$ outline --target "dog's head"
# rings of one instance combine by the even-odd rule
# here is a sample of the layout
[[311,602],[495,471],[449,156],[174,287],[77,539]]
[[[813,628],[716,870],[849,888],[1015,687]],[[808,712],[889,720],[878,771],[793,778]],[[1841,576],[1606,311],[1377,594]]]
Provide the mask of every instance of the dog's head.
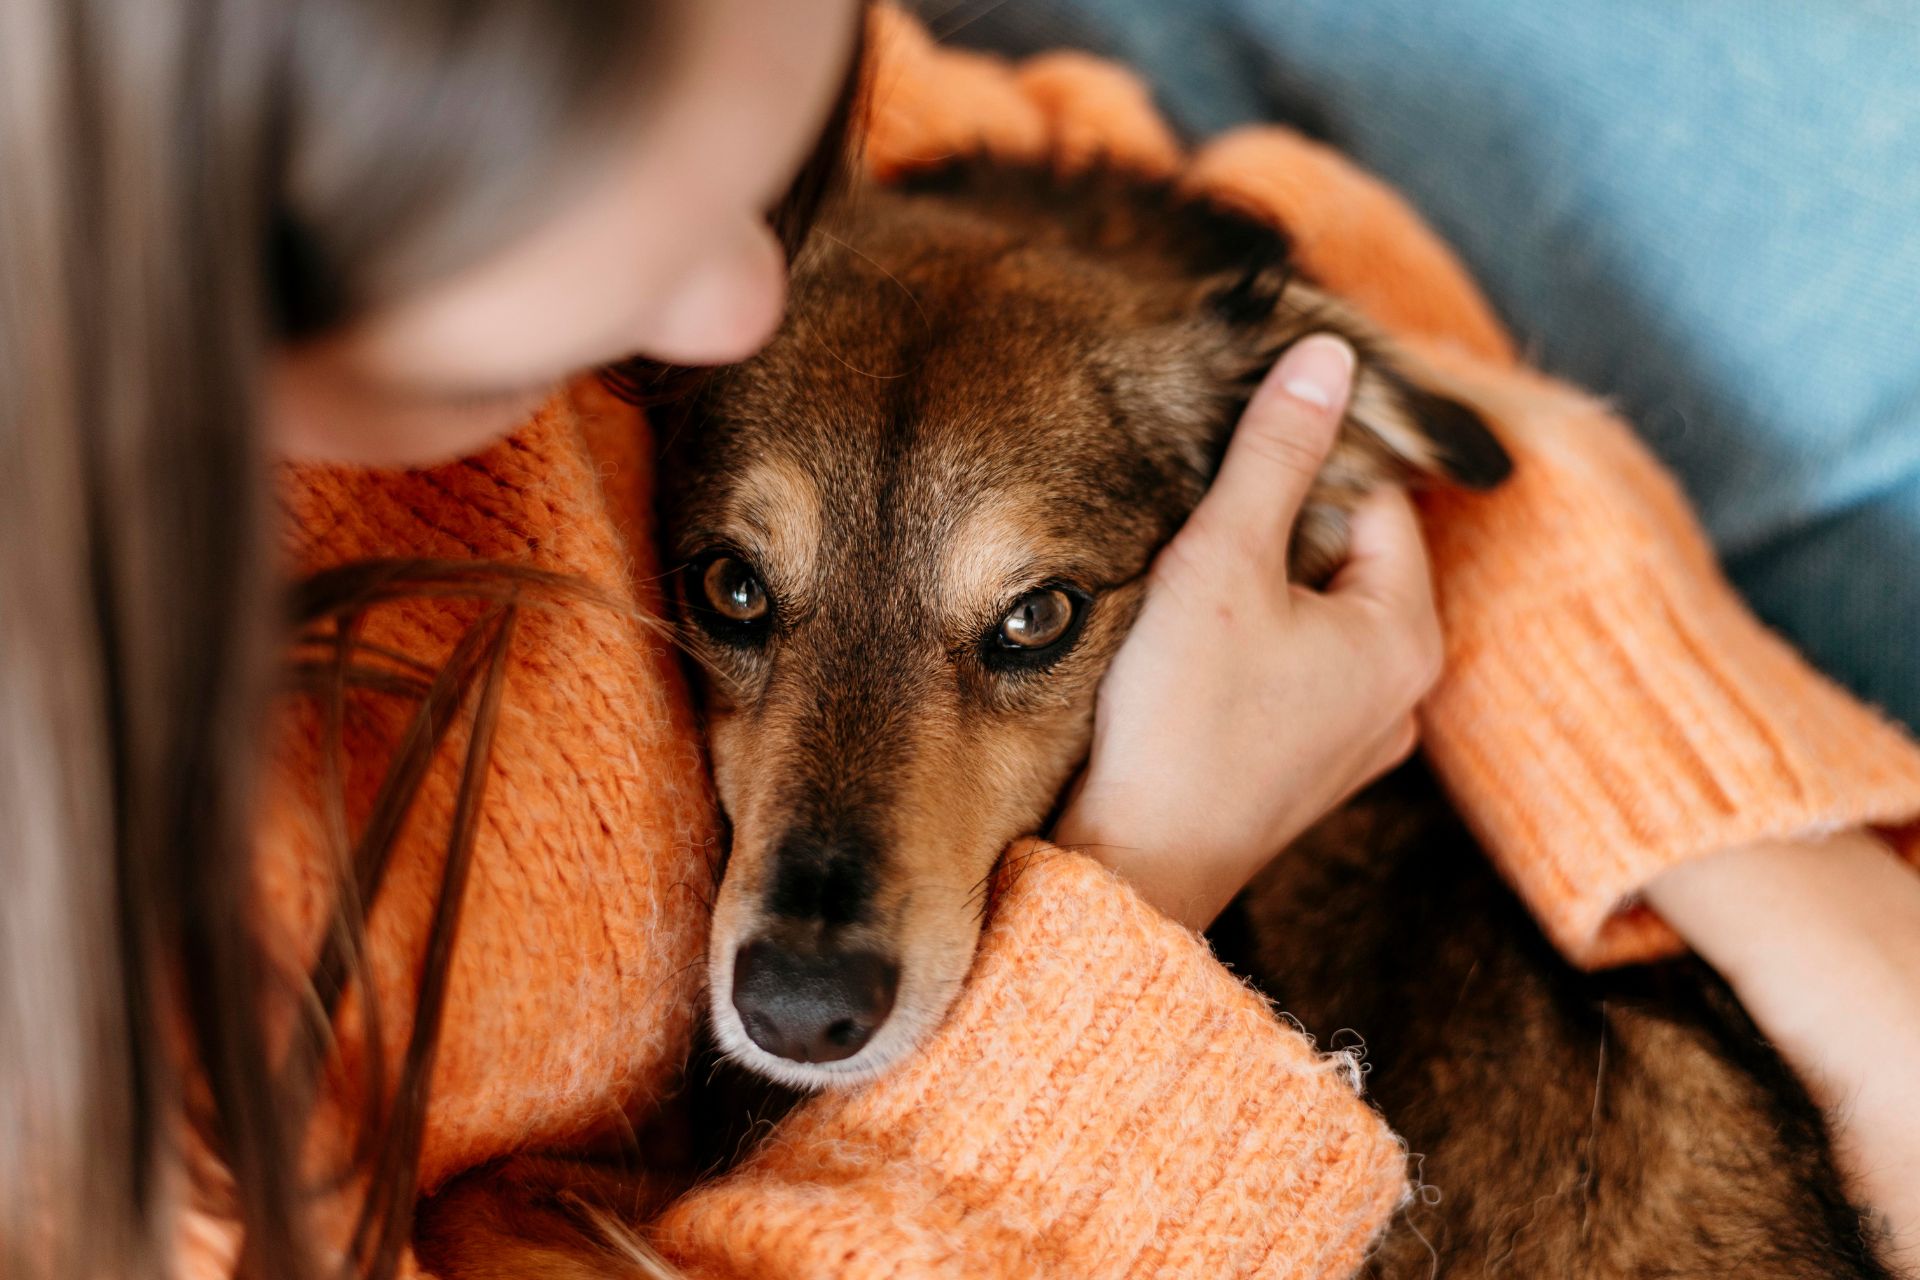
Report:
[[1441,472],[1480,485],[1504,475],[1506,457],[1471,412],[1408,381],[1338,306],[1287,277],[1283,240],[1269,229],[1109,174],[1064,185],[1044,174],[961,167],[908,193],[864,191],[831,219],[796,273],[787,324],[758,358],[716,377],[669,419],[662,493],[685,642],[702,676],[714,774],[734,832],[714,917],[709,964],[716,1034],[725,1049],[759,1072],[804,1087],[871,1076],[924,1037],[944,1014],[972,962],[990,870],[1010,839],[1039,830],[1089,745],[1095,688],[1133,620],[1150,560],[1200,497],[1249,392],[1286,343],[1318,327],[1346,331],[1363,361],[1349,423],[1299,529],[1295,576],[1321,579],[1341,558],[1344,508],[1382,480]]

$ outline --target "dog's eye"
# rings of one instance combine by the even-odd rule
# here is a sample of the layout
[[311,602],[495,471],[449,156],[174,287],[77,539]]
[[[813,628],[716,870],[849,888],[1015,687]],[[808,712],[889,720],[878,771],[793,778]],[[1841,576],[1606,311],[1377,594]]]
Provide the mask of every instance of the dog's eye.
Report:
[[1074,619],[1074,600],[1060,588],[1042,588],[1022,597],[1002,619],[997,634],[1000,644],[1009,649],[1029,651],[1043,649],[1056,643],[1066,634]]
[[731,621],[744,623],[760,621],[768,614],[770,606],[764,586],[750,568],[737,558],[722,556],[710,562],[702,576],[702,585],[708,603],[715,611]]
[[1067,653],[1075,640],[1086,615],[1089,597],[1071,586],[1054,584],[1037,588],[1020,597],[984,637],[980,656],[989,667],[1005,671],[1046,669]]
[[765,637],[773,609],[773,603],[769,593],[753,567],[738,557],[722,553],[695,562],[687,571],[689,601],[695,618],[711,633],[730,642],[757,642]]

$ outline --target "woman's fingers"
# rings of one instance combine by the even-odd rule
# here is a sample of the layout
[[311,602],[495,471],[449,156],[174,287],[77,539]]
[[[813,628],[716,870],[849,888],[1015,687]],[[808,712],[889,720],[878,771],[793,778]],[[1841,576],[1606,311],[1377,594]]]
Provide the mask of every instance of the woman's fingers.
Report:
[[1350,556],[1330,585],[1327,593],[1336,600],[1363,601],[1373,606],[1373,615],[1388,644],[1382,658],[1401,668],[1399,682],[1416,700],[1425,694],[1440,674],[1444,653],[1427,552],[1414,507],[1404,491],[1396,487],[1371,493],[1354,511],[1350,524]]
[[1216,478],[1187,523],[1181,538],[1229,538],[1234,549],[1253,558],[1255,570],[1271,573],[1275,582],[1284,578],[1289,537],[1297,513],[1332,446],[1347,404],[1355,362],[1355,352],[1344,340],[1329,334],[1314,334],[1291,345],[1255,392],[1232,436]]
[[1405,491],[1397,486],[1372,492],[1355,507],[1350,520],[1349,556],[1328,587],[1329,593],[1370,598],[1390,607],[1410,602],[1423,605],[1432,601],[1431,571],[1415,508]]

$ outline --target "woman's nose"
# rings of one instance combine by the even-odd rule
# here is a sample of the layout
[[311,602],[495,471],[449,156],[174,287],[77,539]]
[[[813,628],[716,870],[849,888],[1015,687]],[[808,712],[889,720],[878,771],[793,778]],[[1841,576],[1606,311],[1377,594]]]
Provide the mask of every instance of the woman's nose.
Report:
[[641,352],[658,360],[689,365],[726,364],[746,359],[765,345],[779,325],[786,298],[786,266],[784,256],[770,229],[759,221],[745,221],[741,226],[721,234],[675,282],[646,334],[637,335]]

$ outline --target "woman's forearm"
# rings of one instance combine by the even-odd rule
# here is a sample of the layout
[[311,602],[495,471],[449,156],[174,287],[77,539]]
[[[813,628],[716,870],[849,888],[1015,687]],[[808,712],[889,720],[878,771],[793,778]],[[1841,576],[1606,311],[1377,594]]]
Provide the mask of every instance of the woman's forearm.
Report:
[[1646,888],[1646,899],[1732,986],[1755,1021],[1799,1074],[1829,1119],[1841,1163],[1857,1197],[1884,1223],[1896,1261],[1920,1273],[1920,877],[1868,832],[1852,831],[1823,840],[1754,844],[1669,869]]

